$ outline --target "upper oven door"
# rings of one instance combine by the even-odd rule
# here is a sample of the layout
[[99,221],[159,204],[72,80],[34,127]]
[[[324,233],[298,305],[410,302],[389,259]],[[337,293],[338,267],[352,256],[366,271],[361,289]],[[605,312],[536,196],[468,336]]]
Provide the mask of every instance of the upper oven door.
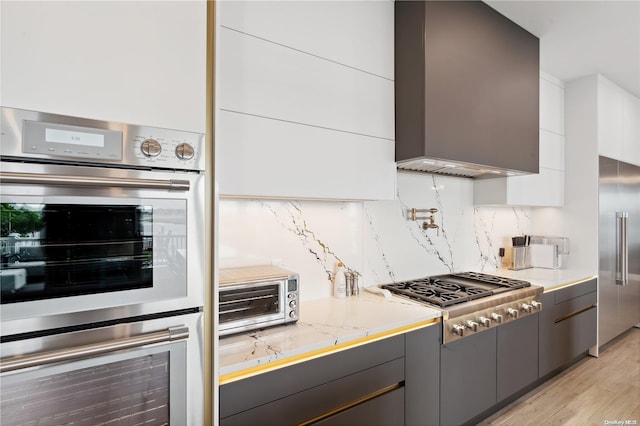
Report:
[[54,165],[2,162],[0,198],[1,206],[1,257],[0,268],[3,335],[75,324],[203,306],[203,179],[197,173],[176,173]]

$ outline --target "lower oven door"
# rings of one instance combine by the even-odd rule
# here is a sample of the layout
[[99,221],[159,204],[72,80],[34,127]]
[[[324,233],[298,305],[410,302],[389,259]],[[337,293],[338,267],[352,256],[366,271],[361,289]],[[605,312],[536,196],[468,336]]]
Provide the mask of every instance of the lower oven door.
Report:
[[47,425],[73,424],[78,425],[129,425],[138,424],[169,425],[202,425],[203,419],[202,313],[186,315],[9,342],[1,344],[2,358],[0,365],[0,422],[3,426],[30,424]]

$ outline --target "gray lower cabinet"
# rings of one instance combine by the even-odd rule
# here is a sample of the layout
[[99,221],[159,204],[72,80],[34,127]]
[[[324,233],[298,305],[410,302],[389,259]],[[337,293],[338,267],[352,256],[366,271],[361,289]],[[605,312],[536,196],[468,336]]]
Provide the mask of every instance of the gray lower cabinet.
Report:
[[497,328],[497,402],[502,401],[537,380],[538,376],[538,328],[539,322],[538,315],[531,315]]
[[[422,425],[437,424],[438,366],[440,326],[434,325],[402,335],[395,336],[248,378],[222,385],[219,391],[219,407],[220,425],[278,425],[311,424],[334,425],[388,425],[417,424]],[[418,365],[418,359],[435,359],[437,363],[432,366]]]
[[497,336],[496,327],[489,330],[461,339],[441,347],[441,377],[440,382],[441,390],[440,401],[441,424],[445,426],[461,425],[493,406],[496,402],[496,379],[497,375],[496,362]]
[[539,378],[567,364],[596,344],[597,340],[597,280],[593,279],[586,282],[543,294],[542,297],[543,309],[540,314],[539,331]]

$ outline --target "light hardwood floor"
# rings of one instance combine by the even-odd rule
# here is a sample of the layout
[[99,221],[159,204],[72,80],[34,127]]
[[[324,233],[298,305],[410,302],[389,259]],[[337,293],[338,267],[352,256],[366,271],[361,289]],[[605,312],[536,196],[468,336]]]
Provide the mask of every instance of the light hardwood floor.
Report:
[[598,425],[614,425],[616,420],[621,425],[640,425],[640,329],[633,328],[606,346],[600,353],[598,358],[588,357],[531,391],[497,413],[481,422],[481,426],[496,425],[532,426],[549,425],[573,425],[577,426]]

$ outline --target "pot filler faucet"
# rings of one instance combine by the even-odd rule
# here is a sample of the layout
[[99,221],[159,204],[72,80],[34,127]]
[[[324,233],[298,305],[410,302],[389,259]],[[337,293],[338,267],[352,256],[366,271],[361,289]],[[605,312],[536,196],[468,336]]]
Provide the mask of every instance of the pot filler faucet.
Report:
[[[437,236],[439,236],[439,232],[440,228],[435,222],[434,214],[438,212],[438,209],[434,208],[426,209],[421,209],[412,208],[408,212],[410,220],[414,221],[423,220],[422,229],[426,231],[429,229],[437,229]],[[430,216],[418,216],[418,213],[430,213]]]

